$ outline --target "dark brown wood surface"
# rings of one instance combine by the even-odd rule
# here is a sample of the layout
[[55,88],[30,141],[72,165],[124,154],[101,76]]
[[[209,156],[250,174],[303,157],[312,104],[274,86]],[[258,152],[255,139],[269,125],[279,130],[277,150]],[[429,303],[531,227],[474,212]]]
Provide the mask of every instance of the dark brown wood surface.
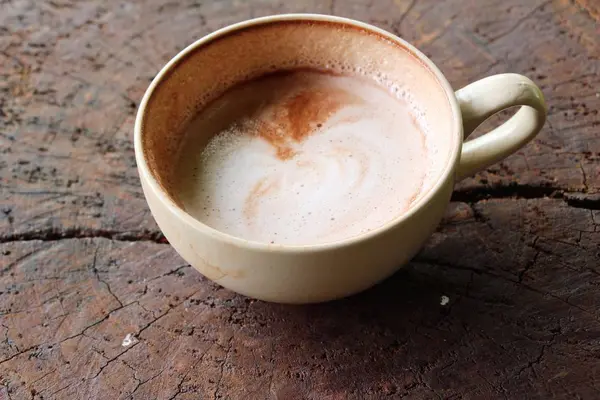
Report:
[[[1,0],[0,15],[0,399],[427,399],[600,399],[600,8],[596,0],[465,0],[297,1],[201,1]],[[356,18],[395,32],[418,46],[434,60],[456,88],[493,73],[512,72],[527,74],[542,87],[550,107],[548,124],[536,140],[511,158],[459,184],[444,222],[415,261],[381,285],[352,298],[321,305],[293,307],[263,303],[232,294],[202,278],[165,243],[146,206],[137,178],[132,143],[132,127],[138,100],[155,73],[176,52],[199,37],[224,25],[259,15],[299,11],[327,13]]]

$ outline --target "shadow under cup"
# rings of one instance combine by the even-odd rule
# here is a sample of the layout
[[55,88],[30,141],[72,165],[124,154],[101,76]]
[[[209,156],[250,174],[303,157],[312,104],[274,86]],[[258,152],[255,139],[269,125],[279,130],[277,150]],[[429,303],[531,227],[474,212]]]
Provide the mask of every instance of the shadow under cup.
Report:
[[[162,189],[179,208],[184,208],[178,198],[174,176],[186,127],[200,110],[235,85],[273,72],[300,69],[312,69],[338,74],[360,75],[374,80],[414,106],[413,111],[424,124],[426,146],[430,157],[428,175],[438,177],[446,169],[455,138],[452,112],[446,93],[437,78],[411,50],[375,32],[341,22],[305,20],[267,22],[221,31],[189,47],[170,63],[153,84],[141,122],[142,152],[150,172]],[[434,186],[438,179],[433,178],[420,192],[413,205]]]

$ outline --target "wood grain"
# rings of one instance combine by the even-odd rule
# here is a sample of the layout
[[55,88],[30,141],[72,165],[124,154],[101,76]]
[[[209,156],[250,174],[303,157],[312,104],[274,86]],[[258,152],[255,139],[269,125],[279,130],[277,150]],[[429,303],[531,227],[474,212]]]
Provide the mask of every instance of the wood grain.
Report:
[[[2,322],[1,370],[6,391],[16,398],[26,398],[31,393],[44,398],[337,398],[376,399],[384,397],[439,398],[592,398],[597,394],[600,285],[598,242],[599,213],[569,207],[560,200],[546,199],[512,200],[482,200],[472,207],[464,203],[453,203],[443,225],[417,259],[396,276],[364,294],[333,303],[303,307],[273,305],[243,298],[208,282],[180,260],[170,246],[146,241],[127,242],[100,238],[13,242],[2,245],[4,271],[0,281]],[[123,340],[130,333],[134,338],[131,345],[123,347]],[[441,306],[441,296],[448,296],[449,304]]]
[[[600,73],[600,40],[597,3],[591,0],[467,1],[460,0],[332,1],[185,1],[13,0],[0,2],[0,399],[301,399],[432,399],[597,398],[600,391],[600,269]],[[356,18],[395,32],[418,46],[436,62],[456,89],[486,75],[504,72],[523,73],[541,85],[551,110],[547,125],[536,140],[517,154],[458,185],[444,222],[420,255],[405,269],[372,290],[345,300],[311,307],[285,307],[245,299],[213,285],[184,263],[163,239],[146,206],[137,177],[131,138],[136,106],[152,77],[177,51],[203,35],[228,24],[253,17],[283,12],[321,12]],[[488,129],[504,117],[491,119],[480,131]],[[122,346],[127,335],[133,343]]]

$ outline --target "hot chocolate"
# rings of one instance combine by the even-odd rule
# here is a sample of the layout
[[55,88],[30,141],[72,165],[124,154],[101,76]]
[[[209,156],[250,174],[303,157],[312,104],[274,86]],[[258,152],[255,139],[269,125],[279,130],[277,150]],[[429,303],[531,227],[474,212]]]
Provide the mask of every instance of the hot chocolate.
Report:
[[426,123],[419,118],[416,105],[406,98],[374,80],[356,73],[339,74],[312,69],[298,69],[268,74],[237,85],[206,106],[187,127],[175,175],[176,196],[186,211],[200,221],[220,231],[249,240],[279,244],[304,245],[342,240],[378,228],[406,212],[427,186],[430,156],[426,138]]

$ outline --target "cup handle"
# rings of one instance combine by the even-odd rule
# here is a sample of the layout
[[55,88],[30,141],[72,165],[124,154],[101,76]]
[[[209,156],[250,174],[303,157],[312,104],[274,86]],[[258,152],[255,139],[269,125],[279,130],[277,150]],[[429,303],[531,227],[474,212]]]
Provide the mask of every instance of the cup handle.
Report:
[[500,126],[477,138],[463,143],[461,159],[456,174],[457,180],[461,180],[505,158],[516,151],[534,138],[544,125],[547,111],[543,94],[539,88],[528,78],[518,74],[499,74],[479,80],[459,90],[455,93],[461,109],[464,131],[464,140],[483,122],[492,115],[507,108],[514,106],[522,106],[514,116]]

